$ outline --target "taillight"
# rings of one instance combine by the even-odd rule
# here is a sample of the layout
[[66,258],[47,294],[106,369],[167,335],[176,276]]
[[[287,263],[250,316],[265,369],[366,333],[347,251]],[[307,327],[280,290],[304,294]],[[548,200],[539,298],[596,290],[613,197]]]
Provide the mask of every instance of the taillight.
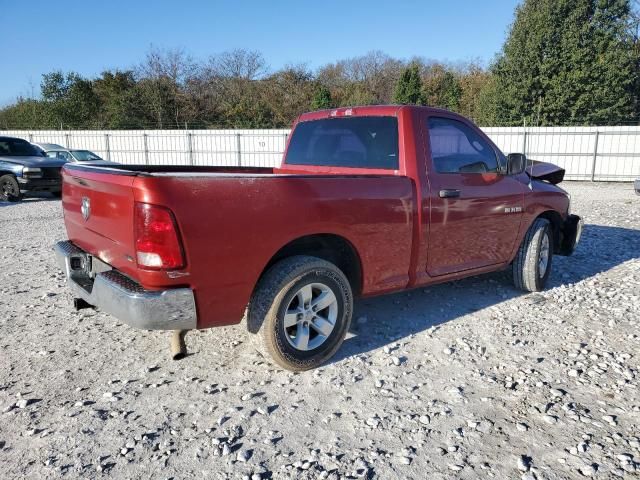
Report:
[[137,263],[139,267],[151,269],[162,269],[166,270],[183,268],[185,264],[183,250],[178,235],[176,223],[172,213],[168,208],[142,203],[135,203],[135,244]]

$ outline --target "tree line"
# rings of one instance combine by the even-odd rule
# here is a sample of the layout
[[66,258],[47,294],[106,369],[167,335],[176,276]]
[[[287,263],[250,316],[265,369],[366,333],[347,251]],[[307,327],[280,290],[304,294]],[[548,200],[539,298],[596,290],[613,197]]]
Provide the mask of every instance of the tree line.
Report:
[[296,116],[305,111],[345,106],[394,103],[437,106],[458,112],[485,126],[502,125],[544,125],[637,123],[640,116],[640,43],[638,39],[638,19],[630,0],[525,0],[517,9],[505,43],[489,67],[478,61],[451,63],[428,60],[418,56],[410,59],[398,59],[378,51],[328,64],[314,70],[304,64],[290,65],[271,71],[263,55],[257,51],[237,49],[203,59],[195,59],[182,49],[151,49],[139,64],[129,69],[106,70],[94,78],[86,78],[74,72],[55,71],[42,75],[40,98],[18,98],[15,103],[0,110],[0,128],[64,129],[213,128],[287,128]]

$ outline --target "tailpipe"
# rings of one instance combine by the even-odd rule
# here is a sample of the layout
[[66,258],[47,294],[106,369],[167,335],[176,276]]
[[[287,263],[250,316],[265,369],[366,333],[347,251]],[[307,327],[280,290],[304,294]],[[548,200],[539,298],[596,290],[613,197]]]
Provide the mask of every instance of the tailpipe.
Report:
[[174,360],[179,360],[187,356],[187,350],[185,342],[185,337],[188,331],[189,330],[173,330],[172,334],[170,346],[171,352],[171,358]]

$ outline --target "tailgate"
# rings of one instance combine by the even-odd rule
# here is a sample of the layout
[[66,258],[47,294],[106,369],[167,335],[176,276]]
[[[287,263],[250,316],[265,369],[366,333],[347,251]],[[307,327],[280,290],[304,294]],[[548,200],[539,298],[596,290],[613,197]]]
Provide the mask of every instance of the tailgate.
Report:
[[83,169],[63,168],[63,197],[62,201],[65,223],[69,239],[82,249],[135,279],[137,271],[135,259],[133,226],[134,222],[134,195],[132,185],[136,177],[132,172],[109,170],[101,170],[88,171]]

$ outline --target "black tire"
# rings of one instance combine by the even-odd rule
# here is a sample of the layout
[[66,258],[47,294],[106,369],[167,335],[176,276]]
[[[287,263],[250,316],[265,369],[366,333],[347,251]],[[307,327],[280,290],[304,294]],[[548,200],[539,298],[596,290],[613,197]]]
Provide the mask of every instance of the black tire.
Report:
[[[353,307],[353,298],[351,286],[342,271],[333,264],[319,258],[307,256],[294,256],[277,262],[266,272],[258,284],[248,307],[247,316],[247,325],[250,332],[260,334],[260,346],[262,353],[269,356],[280,366],[290,371],[302,371],[312,369],[324,363],[335,354],[342,344],[350,325]],[[308,348],[314,340],[324,342],[312,349],[303,351],[294,347],[291,333],[295,328],[294,337],[297,337],[299,325],[291,326],[286,330],[284,317],[290,307],[299,303],[301,289],[312,285],[326,287],[333,293],[335,301],[331,304],[332,312],[318,315],[309,312],[310,318],[300,314],[298,322],[306,325]],[[323,320],[317,316],[335,317],[331,333],[324,336],[315,330],[315,322]],[[329,312],[328,308],[317,313]],[[311,304],[318,300],[318,296]]]
[[8,174],[0,176],[0,201],[7,201],[12,202],[21,200],[22,196],[20,192],[19,185],[14,175]]
[[[513,277],[516,288],[530,292],[537,292],[543,290],[551,272],[554,246],[553,239],[553,234],[550,222],[542,218],[538,218],[532,224],[526,234],[519,248],[512,265]],[[548,246],[548,259],[546,264],[546,268],[542,269],[541,261],[541,254],[544,250],[545,241]]]
[[52,196],[55,198],[60,199],[62,196],[62,191],[54,191],[56,192],[51,192]]

